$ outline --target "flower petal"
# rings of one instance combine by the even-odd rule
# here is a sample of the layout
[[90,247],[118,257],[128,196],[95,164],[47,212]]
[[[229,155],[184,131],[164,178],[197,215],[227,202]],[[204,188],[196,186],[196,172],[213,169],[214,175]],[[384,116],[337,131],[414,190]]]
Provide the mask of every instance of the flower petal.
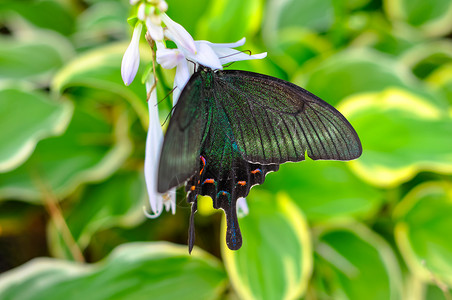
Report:
[[177,67],[173,87],[173,106],[175,106],[181,93],[182,89],[183,89],[193,73],[190,69],[186,60],[180,62]]
[[176,207],[175,209],[176,192],[176,188],[173,188],[164,194],[163,199],[164,199],[163,203],[165,206],[166,211],[171,211],[174,216]]
[[145,17],[145,15],[146,7],[144,3],[142,3],[138,6],[137,13],[137,18],[142,21],[144,21]]
[[212,69],[223,69],[222,65],[219,58],[218,57],[215,52],[210,46],[210,45],[204,42],[195,41],[198,50],[196,55],[190,56],[187,55],[189,59],[191,59],[195,62],[208,67]]
[[[150,96],[148,101],[149,117],[149,127],[147,135],[144,168],[145,178],[149,199],[151,210],[155,215],[148,215],[148,217],[157,217],[161,214],[163,207],[163,195],[157,192],[157,174],[160,152],[163,141],[163,132],[160,125],[158,114],[156,89],[150,91]],[[154,77],[150,74],[146,84],[148,91],[154,83]]]
[[155,22],[149,17],[147,17],[145,23],[146,21],[146,26],[149,33],[151,37],[154,41],[162,41],[164,37],[163,33],[163,29],[161,25],[162,24],[155,24]]
[[234,43],[213,43],[208,41],[204,41],[202,40],[198,42],[203,42],[208,44],[213,48],[219,47],[222,48],[235,48],[244,45],[246,41],[246,38],[244,37],[238,41]]
[[193,55],[195,55],[197,50],[193,39],[191,35],[187,32],[185,28],[171,19],[164,13],[160,15],[162,20],[165,24],[167,26],[167,30],[165,31],[165,35],[171,40],[177,44],[178,48],[182,48],[187,51]]
[[[158,64],[160,64],[163,68],[167,69],[171,69],[177,66],[181,61],[185,61],[185,57],[182,52],[176,49],[169,49],[162,47],[157,46],[157,50],[156,55],[156,60]],[[156,44],[159,45],[159,43]]]
[[216,47],[218,48],[212,48],[215,52],[219,58],[222,65],[232,62],[237,61],[239,61],[257,59],[261,59],[266,57],[267,53],[266,52],[258,54],[250,55],[246,53],[239,51],[235,49],[226,48],[222,48]]
[[238,199],[236,204],[237,212],[238,216],[241,217],[245,216],[249,214],[249,209],[246,200],[247,199],[242,197]]
[[129,85],[133,81],[138,69],[140,61],[139,46],[139,42],[142,30],[142,26],[141,22],[138,22],[134,29],[132,39],[127,49],[124,54],[122,61],[121,68],[121,75],[125,85]]

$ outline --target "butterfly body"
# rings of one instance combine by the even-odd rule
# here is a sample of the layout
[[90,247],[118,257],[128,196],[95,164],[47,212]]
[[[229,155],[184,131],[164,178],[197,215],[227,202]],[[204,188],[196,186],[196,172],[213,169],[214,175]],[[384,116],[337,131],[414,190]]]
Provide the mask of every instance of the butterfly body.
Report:
[[228,247],[235,250],[241,248],[242,240],[236,214],[236,203],[238,198],[247,196],[252,186],[263,183],[268,172],[277,171],[281,163],[288,161],[300,161],[305,159],[305,152],[313,159],[326,159],[347,160],[359,157],[362,151],[358,136],[346,119],[334,108],[314,95],[291,83],[273,77],[245,71],[215,71],[202,66],[190,79],[180,96],[166,133],[160,160],[158,191],[165,192],[172,187],[186,183],[187,200],[192,206],[189,235],[189,250],[193,248],[194,236],[193,218],[197,208],[197,195],[203,195],[212,197],[214,208],[220,208],[225,211],[227,219],[227,232],[226,239]]

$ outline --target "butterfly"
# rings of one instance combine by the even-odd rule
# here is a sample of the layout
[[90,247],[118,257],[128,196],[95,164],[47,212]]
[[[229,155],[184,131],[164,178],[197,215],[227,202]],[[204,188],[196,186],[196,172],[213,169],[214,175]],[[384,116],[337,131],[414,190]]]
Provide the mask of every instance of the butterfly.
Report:
[[230,250],[237,250],[242,246],[242,240],[236,210],[237,199],[247,196],[252,186],[264,183],[267,173],[278,170],[280,164],[290,161],[295,162],[305,160],[306,153],[312,160],[350,160],[358,158],[362,152],[361,142],[355,130],[340,112],[317,96],[294,84],[274,77],[252,72],[233,70],[213,70],[204,66],[199,66],[182,91],[175,107],[165,135],[160,157],[157,188],[158,192],[163,193],[186,182],[187,201],[192,204],[189,228],[188,245],[191,253],[194,243],[194,215],[197,210],[197,196],[202,195],[212,197],[214,208],[224,210],[227,222],[226,243]]

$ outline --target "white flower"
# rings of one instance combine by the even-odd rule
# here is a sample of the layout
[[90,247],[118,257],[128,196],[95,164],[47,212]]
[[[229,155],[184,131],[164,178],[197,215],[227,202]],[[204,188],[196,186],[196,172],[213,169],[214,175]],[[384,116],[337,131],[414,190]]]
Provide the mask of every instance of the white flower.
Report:
[[121,75],[124,82],[127,87],[133,81],[136,75],[139,65],[140,60],[139,47],[139,42],[141,34],[142,28],[142,23],[138,22],[135,27],[133,33],[132,39],[127,49],[124,54],[122,61],[121,68]]
[[157,98],[156,89],[153,87],[155,80],[151,73],[148,77],[146,84],[146,88],[149,96],[148,102],[149,114],[149,127],[146,142],[146,149],[144,166],[145,178],[152,214],[145,212],[145,214],[150,218],[155,218],[159,216],[163,210],[163,204],[168,212],[170,209],[174,215],[175,211],[175,190],[174,188],[163,194],[157,193],[157,181],[158,167],[161,147],[163,142],[163,133],[160,124],[157,105]]
[[146,6],[145,3],[141,3],[138,7],[137,12],[137,18],[142,21],[144,21],[145,17]]
[[182,48],[187,51],[194,55],[196,54],[196,47],[193,39],[183,26],[175,22],[171,19],[164,13],[160,15],[162,20],[165,24],[167,26],[165,31],[165,35],[167,37],[178,45],[178,48]]
[[249,211],[248,204],[247,206],[246,198],[240,197],[242,198],[238,198],[236,205],[237,210],[237,214],[240,218],[241,217],[248,215]]
[[161,16],[156,14],[156,10],[154,6],[150,6],[149,8],[149,12],[145,17],[146,26],[148,31],[148,32],[153,40],[156,41],[162,42],[164,38],[163,30],[162,25],[162,21]]
[[[243,38],[235,43],[225,43],[219,44],[206,41],[193,41],[196,49],[195,53],[189,49],[185,48],[184,44],[190,44],[188,40],[192,40],[191,36],[182,34],[174,35],[169,36],[165,30],[166,37],[173,37],[174,41],[178,47],[177,49],[169,49],[165,48],[161,45],[157,44],[157,61],[163,68],[170,69],[176,67],[176,72],[173,99],[173,106],[177,101],[178,96],[194,71],[193,67],[193,62],[214,69],[223,69],[222,65],[230,62],[254,59],[261,59],[267,56],[267,52],[254,55],[253,56],[231,48],[242,46],[247,39]],[[179,39],[187,39],[187,41],[182,41]]]

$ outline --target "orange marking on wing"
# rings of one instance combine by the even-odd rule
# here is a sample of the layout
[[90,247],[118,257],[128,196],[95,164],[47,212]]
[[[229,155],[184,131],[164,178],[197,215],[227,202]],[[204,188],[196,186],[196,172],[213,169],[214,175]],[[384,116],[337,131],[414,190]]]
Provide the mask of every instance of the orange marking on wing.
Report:
[[213,179],[206,179],[203,183],[203,184],[206,183],[215,183],[215,180]]
[[260,169],[256,169],[250,172],[253,174],[259,173],[262,171]]
[[202,160],[203,165],[199,173],[201,175],[203,171],[206,164],[206,160],[205,159],[203,156],[200,156],[201,162]]
[[192,185],[190,189],[192,190],[190,191],[194,191],[196,187],[194,184],[193,187]]
[[246,181],[238,181],[238,184],[242,186],[245,186],[246,185]]
[[226,195],[226,191],[225,193],[223,190],[222,195]]

